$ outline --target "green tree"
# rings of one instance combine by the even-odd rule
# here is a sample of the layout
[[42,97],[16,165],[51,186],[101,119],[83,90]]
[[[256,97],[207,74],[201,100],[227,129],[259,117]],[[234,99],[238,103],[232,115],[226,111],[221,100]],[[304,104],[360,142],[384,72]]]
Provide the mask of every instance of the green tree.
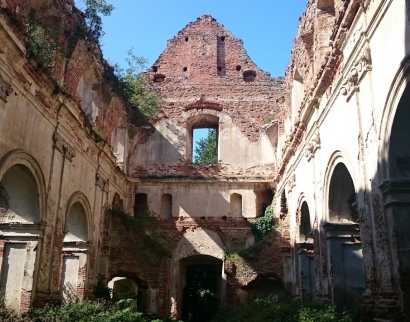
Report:
[[217,162],[217,136],[216,129],[209,129],[207,138],[201,138],[197,143],[195,150],[195,155],[194,162],[197,164],[205,165],[209,164],[213,164]]
[[75,4],[78,8],[84,12],[85,18],[87,25],[90,29],[91,33],[97,42],[98,42],[100,38],[104,35],[102,24],[102,20],[100,14],[105,16],[109,16],[114,9],[113,5],[109,4],[104,0],[78,0]]
[[161,101],[156,92],[149,90],[147,86],[147,75],[141,71],[147,68],[147,59],[133,53],[132,47],[128,52],[128,56],[126,60],[128,67],[125,69],[120,68],[118,64],[114,66],[114,72],[115,78],[114,85],[124,99],[129,102],[135,110],[139,110],[145,117],[149,117],[158,112],[158,107]]

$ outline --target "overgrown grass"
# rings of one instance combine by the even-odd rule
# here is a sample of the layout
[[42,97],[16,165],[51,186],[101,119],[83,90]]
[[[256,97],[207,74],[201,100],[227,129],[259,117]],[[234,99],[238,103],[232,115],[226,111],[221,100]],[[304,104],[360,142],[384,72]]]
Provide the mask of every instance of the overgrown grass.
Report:
[[291,322],[350,322],[357,321],[349,311],[338,311],[334,306],[328,305],[314,304],[302,305],[301,303],[291,300],[287,301],[267,300],[258,300],[247,306],[242,306],[235,309],[234,310],[222,309],[218,312],[212,322],[284,322],[282,321]]
[[0,311],[0,320],[14,322],[48,322],[164,322],[164,320],[159,319],[154,316],[139,312],[133,305],[133,299],[125,299],[114,303],[107,301],[92,302],[86,301],[75,303],[68,306],[64,306],[48,304],[43,308],[39,308],[31,309],[26,313],[19,316],[11,316],[4,308],[4,300],[2,300]]

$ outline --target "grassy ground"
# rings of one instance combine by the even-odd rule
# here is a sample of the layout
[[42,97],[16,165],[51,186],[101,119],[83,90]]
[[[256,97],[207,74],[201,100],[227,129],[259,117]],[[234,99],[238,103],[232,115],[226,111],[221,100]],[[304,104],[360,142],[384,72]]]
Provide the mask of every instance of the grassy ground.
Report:
[[[334,306],[328,305],[313,304],[303,305],[295,301],[258,300],[247,306],[242,306],[233,310],[223,308],[218,311],[211,322],[327,322],[348,322],[371,321],[371,319],[365,319],[354,316],[351,312],[338,310]],[[116,302],[91,302],[87,301],[75,303],[69,306],[49,305],[43,308],[32,309],[28,312],[18,317],[14,317],[9,315],[4,306],[4,300],[0,304],[0,320],[11,322],[104,322],[166,322],[157,318],[137,311],[132,305],[132,299],[127,299]],[[203,321],[191,321],[194,322],[205,322]]]

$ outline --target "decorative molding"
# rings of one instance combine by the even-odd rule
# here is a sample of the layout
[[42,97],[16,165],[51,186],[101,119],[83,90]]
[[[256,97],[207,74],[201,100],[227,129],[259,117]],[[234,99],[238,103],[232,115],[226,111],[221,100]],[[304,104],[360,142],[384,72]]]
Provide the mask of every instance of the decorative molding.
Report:
[[55,132],[53,136],[54,146],[57,150],[59,150],[64,156],[65,157],[71,161],[76,156],[75,149],[57,132]]
[[306,156],[309,162],[314,156],[316,152],[320,147],[320,135],[318,129],[316,129],[315,133],[312,139],[309,143],[306,150],[305,154],[305,158]]
[[368,46],[362,52],[358,60],[352,69],[351,69],[349,74],[343,82],[341,87],[340,92],[343,96],[347,96],[347,101],[349,101],[355,92],[358,91],[360,83],[367,73],[368,71],[372,70],[372,63],[370,49]]
[[7,97],[14,92],[13,91],[13,90],[10,84],[9,84],[0,76],[0,99],[7,103]]
[[97,173],[95,178],[96,180],[96,185],[102,189],[100,190],[103,190],[104,191],[106,187],[107,181],[107,179],[105,179],[100,175]]
[[290,176],[287,183],[288,183],[289,189],[288,187],[288,192],[290,193],[296,185],[296,175],[294,174]]

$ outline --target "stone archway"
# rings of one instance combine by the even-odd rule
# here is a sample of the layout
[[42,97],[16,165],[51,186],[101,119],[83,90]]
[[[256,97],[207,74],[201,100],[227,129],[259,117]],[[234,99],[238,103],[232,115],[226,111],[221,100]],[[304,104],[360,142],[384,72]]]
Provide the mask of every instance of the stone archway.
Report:
[[403,91],[403,84],[401,84],[401,97],[397,105],[397,109],[394,112],[393,101],[389,111],[390,119],[386,123],[387,132],[384,140],[388,149],[381,154],[384,158],[382,161],[384,173],[383,173],[385,181],[380,187],[383,193],[385,208],[385,215],[387,227],[387,237],[389,241],[392,263],[393,283],[406,315],[410,315],[410,218],[409,216],[410,208],[410,129],[409,125],[410,119],[410,112],[408,108],[410,101],[410,85],[406,85]]
[[341,157],[334,159],[331,165],[331,175],[327,187],[327,198],[328,208],[326,217],[328,222],[323,225],[326,238],[327,255],[332,301],[342,306],[357,307],[360,305],[361,296],[365,288],[365,283],[363,267],[363,260],[360,230],[360,226],[357,222],[358,218],[355,187],[351,176]]
[[181,316],[184,311],[183,308],[184,296],[183,291],[187,283],[187,274],[195,274],[195,270],[202,269],[213,275],[216,269],[217,299],[218,305],[224,304],[226,297],[226,276],[224,272],[225,246],[222,240],[216,232],[207,229],[198,228],[187,231],[179,242],[171,260],[170,292],[171,302],[171,316]]
[[223,261],[214,257],[206,255],[195,255],[180,260],[180,283],[183,287],[182,302],[182,317],[184,321],[210,321],[219,307],[224,285],[222,274]]

